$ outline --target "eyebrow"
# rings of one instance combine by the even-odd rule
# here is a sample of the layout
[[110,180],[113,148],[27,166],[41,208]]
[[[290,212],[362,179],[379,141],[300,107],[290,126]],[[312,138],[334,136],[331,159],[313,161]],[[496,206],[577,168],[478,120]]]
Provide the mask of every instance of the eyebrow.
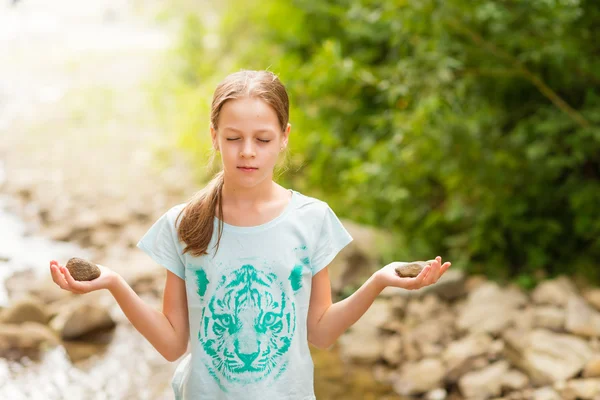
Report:
[[[269,129],[257,129],[259,130],[255,130],[254,133],[262,133],[264,132],[269,133],[273,133],[273,130]],[[238,133],[242,133],[242,131],[232,127],[225,127],[224,130],[230,130]]]

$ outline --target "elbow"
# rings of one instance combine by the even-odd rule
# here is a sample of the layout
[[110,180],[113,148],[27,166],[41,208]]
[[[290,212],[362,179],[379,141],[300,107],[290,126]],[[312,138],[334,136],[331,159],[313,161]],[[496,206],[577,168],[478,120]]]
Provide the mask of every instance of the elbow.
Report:
[[164,353],[162,355],[165,360],[169,362],[173,362],[178,360],[181,355],[172,354],[168,354]]
[[168,351],[162,352],[161,353],[161,354],[166,361],[170,362],[174,362],[181,358],[187,351],[187,346],[182,349],[181,348],[177,349],[169,349]]
[[325,340],[322,338],[309,337],[308,340],[311,345],[321,350],[326,350],[330,349],[333,344],[333,342],[331,341]]
[[180,352],[173,352],[171,353],[162,353],[163,358],[167,361],[170,362],[174,362],[178,360],[184,353]]

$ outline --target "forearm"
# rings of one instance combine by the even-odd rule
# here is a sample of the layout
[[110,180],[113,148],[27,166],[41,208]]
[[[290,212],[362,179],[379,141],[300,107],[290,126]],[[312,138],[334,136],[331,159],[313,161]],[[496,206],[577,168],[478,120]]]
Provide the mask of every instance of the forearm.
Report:
[[132,324],[156,349],[163,357],[169,361],[175,361],[182,353],[182,349],[179,348],[179,343],[178,336],[173,327],[167,318],[163,313],[144,302],[122,277],[118,276],[115,281],[111,286],[109,290],[126,316]]
[[326,348],[332,345],[337,339],[342,334],[360,318],[366,312],[384,288],[378,283],[373,275],[354,293],[344,300],[334,303],[326,310],[316,326],[311,336],[311,343],[321,348]]

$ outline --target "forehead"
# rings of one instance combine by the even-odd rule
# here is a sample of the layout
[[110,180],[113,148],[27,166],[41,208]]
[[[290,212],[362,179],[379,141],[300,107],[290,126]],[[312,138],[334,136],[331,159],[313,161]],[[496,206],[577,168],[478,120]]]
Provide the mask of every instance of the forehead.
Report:
[[232,128],[243,131],[268,130],[280,131],[280,127],[276,112],[269,104],[262,100],[257,98],[242,98],[240,99],[230,100],[225,103],[221,109],[218,123],[220,129]]

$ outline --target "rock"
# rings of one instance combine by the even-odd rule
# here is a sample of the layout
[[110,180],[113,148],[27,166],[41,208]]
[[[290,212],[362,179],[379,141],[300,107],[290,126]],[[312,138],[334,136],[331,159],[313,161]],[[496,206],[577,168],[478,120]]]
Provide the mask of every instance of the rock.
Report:
[[342,359],[352,361],[357,363],[372,364],[378,361],[381,357],[383,353],[387,352],[382,342],[378,339],[376,334],[374,332],[369,338],[360,332],[351,331],[339,337],[338,342],[340,346],[340,355]]
[[115,329],[105,329],[94,331],[79,337],[77,341],[62,341],[68,356],[73,363],[83,360],[95,355],[98,355],[106,351],[114,336]]
[[577,289],[573,282],[567,276],[561,276],[555,279],[542,282],[532,292],[531,296],[534,303],[540,305],[551,305],[561,307],[565,307],[570,296],[577,293]]
[[405,363],[402,367],[398,376],[394,379],[393,386],[394,390],[399,394],[403,396],[421,394],[439,388],[442,384],[445,373],[445,369],[441,361],[435,358],[427,358],[415,363]]
[[600,336],[600,312],[596,311],[586,303],[584,299],[577,295],[571,295],[567,301],[565,329],[569,332],[582,336],[589,337],[595,337]]
[[62,346],[64,346],[68,356],[72,363],[76,363],[80,361],[84,360],[96,355],[99,355],[105,352],[108,346],[105,344],[92,343],[80,341],[64,341]]
[[0,313],[0,323],[7,324],[20,324],[26,322],[36,322],[40,324],[47,324],[49,317],[45,309],[44,304],[37,299],[30,296],[18,301]]
[[448,394],[446,390],[442,388],[438,388],[428,392],[425,396],[425,400],[444,400],[447,398]]
[[554,389],[560,394],[562,399],[567,400],[596,400],[600,395],[600,379],[591,379],[575,379],[565,382],[558,382],[554,385]]
[[39,299],[44,303],[47,304],[62,300],[67,298],[76,297],[76,295],[59,287],[56,283],[54,283],[50,275],[50,270],[47,275],[33,283],[28,293]]
[[131,211],[134,207],[124,207],[118,203],[110,207],[103,210],[102,218],[104,223],[109,226],[115,228],[119,228],[128,224],[132,218]]
[[118,232],[113,228],[104,226],[96,228],[92,231],[90,235],[91,245],[100,248],[104,248],[114,244],[118,238]]
[[493,340],[488,334],[482,333],[475,333],[460,339],[449,344],[442,354],[442,359],[449,370],[460,369],[462,365],[466,363],[467,360],[487,354]]
[[533,400],[563,400],[559,394],[553,389],[550,387],[544,387],[536,390],[532,393],[532,397],[529,397]]
[[13,324],[0,324],[0,357],[16,360],[26,357],[36,360],[40,357],[41,353],[48,348],[53,347],[59,344],[59,340],[56,336],[47,326],[34,322],[25,322],[19,325]]
[[149,285],[155,284],[161,295],[164,289],[164,284],[166,276],[166,271],[164,267],[152,261],[143,251],[125,249],[115,255],[116,251],[108,257],[98,261],[98,264],[105,265],[123,277],[123,278],[138,294],[150,290]]
[[488,366],[490,363],[487,356],[483,355],[481,356],[476,356],[465,359],[463,362],[450,369],[448,369],[445,378],[445,382],[452,384],[456,384],[459,380],[463,376],[472,371],[480,370]]
[[431,265],[435,260],[430,260],[426,261],[401,262],[396,262],[395,269],[396,273],[401,277],[417,277],[424,268]]
[[350,329],[356,331],[370,332],[374,329],[378,331],[384,324],[392,318],[390,303],[388,301],[380,299],[376,299],[369,308],[363,315]]
[[72,226],[77,230],[91,231],[95,229],[102,224],[102,219],[98,213],[90,209],[86,210],[82,208],[77,209],[75,217],[72,222]]
[[339,338],[338,342],[340,346],[340,354],[342,358],[350,359],[362,363],[372,363],[380,359],[384,350],[383,343],[379,338],[380,329],[387,321],[391,319],[391,309],[388,301],[377,299],[360,319],[343,335]]
[[488,281],[487,277],[483,275],[469,275],[465,280],[465,290],[469,293],[473,291],[478,287]]
[[78,281],[90,281],[95,279],[99,277],[101,273],[99,268],[94,264],[86,260],[74,257],[69,259],[66,266],[73,278]]
[[387,321],[387,322],[382,325],[381,329],[386,332],[391,333],[399,334],[403,334],[407,329],[404,324],[400,321],[394,319],[394,320]]
[[517,311],[519,307],[524,306],[527,302],[526,296],[521,292],[514,289],[502,291],[496,283],[489,282],[479,286],[477,289],[470,294],[464,307],[460,312],[456,322],[457,328],[462,331],[468,331],[472,333],[479,332],[484,332],[497,334],[511,324],[517,315]]
[[379,230],[347,220],[342,220],[343,225],[347,229],[354,239],[349,245],[345,247],[329,266],[329,273],[331,282],[332,290],[335,294],[340,294],[345,287],[357,287],[372,275],[376,270],[381,268],[382,263],[380,259],[382,252],[391,247],[394,242],[393,236],[386,232]]
[[59,224],[58,225],[54,225],[48,228],[44,231],[45,236],[57,241],[68,241],[72,238],[74,233],[74,229],[70,225],[66,224],[63,225]]
[[598,311],[600,311],[600,288],[591,288],[593,289],[588,289],[583,292],[583,296],[589,304],[593,307]]
[[519,370],[511,369],[502,376],[501,381],[501,386],[503,390],[512,391],[523,389],[529,385],[530,381],[528,376],[520,371]]
[[129,223],[122,228],[121,234],[121,238],[126,246],[131,248],[135,248],[137,243],[140,239],[145,234],[148,229],[146,225],[135,223],[131,222],[133,223]]
[[445,345],[450,342],[452,333],[453,331],[451,323],[453,319],[451,315],[440,315],[438,317],[425,321],[413,329],[412,333],[420,342],[420,344],[438,344]]
[[556,331],[561,331],[564,329],[566,316],[565,314],[565,310],[554,306],[542,306],[534,308],[533,322],[534,328],[542,328],[551,330]]
[[105,307],[92,303],[87,303],[86,299],[74,302],[58,313],[58,315],[51,320],[50,325],[60,336],[63,340],[71,340],[76,339],[87,333],[97,330],[113,328],[115,323],[108,312]]
[[499,396],[501,393],[502,383],[502,377],[509,371],[509,363],[503,359],[480,370],[467,373],[459,380],[459,387],[462,394],[467,398],[485,399],[494,396]]
[[507,330],[502,336],[505,342],[504,355],[511,363],[528,374],[534,385],[541,385],[550,384],[555,381],[570,379],[579,373],[591,358],[591,348],[585,340],[574,336],[554,333],[543,329],[537,329],[530,332],[525,333],[514,330]]
[[382,357],[389,365],[393,366],[397,366],[401,363],[402,359],[402,342],[400,338],[395,336],[389,336],[382,340],[383,344]]
[[535,328],[535,311],[534,307],[527,306],[523,309],[519,309],[513,314],[513,318],[508,325],[513,326],[517,329],[523,331],[530,331]]
[[32,282],[36,281],[36,275],[34,270],[30,268],[16,271],[6,279],[5,278],[4,282],[9,300],[15,301],[20,299],[26,296],[28,292]]
[[414,326],[432,318],[437,315],[446,311],[447,306],[441,302],[437,296],[430,294],[422,298],[413,298],[408,301],[405,311],[405,323],[410,326]]
[[587,363],[584,368],[583,373],[583,377],[586,378],[591,378],[600,377],[600,354],[595,354]]

